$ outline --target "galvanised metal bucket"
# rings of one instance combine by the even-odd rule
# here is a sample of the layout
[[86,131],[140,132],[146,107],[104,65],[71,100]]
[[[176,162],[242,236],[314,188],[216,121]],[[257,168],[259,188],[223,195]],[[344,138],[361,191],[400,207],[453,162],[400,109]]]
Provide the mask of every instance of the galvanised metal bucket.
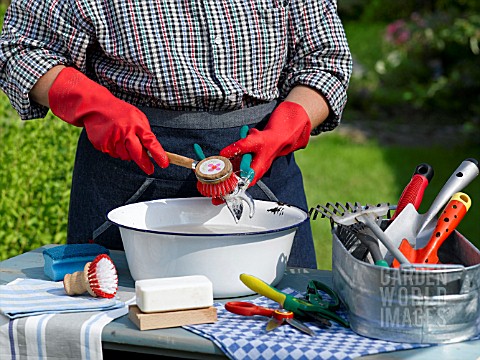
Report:
[[442,264],[463,264],[459,265],[413,265],[403,266],[399,269],[389,268],[369,264],[353,257],[344,247],[337,236],[337,227],[333,227],[332,270],[334,287],[349,311],[349,319],[352,329],[357,333],[364,336],[391,341],[417,343],[451,343],[466,340],[477,334],[480,321],[480,252],[464,237],[456,231],[448,238],[439,250],[439,256]]

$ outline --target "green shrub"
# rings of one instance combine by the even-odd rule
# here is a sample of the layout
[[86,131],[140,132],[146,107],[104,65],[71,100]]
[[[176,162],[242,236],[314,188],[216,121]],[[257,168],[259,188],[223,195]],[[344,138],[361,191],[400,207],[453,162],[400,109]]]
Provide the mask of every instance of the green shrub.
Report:
[[[417,13],[426,14],[431,12],[442,11],[448,12],[452,11],[456,11],[468,13],[478,13],[480,10],[480,2],[477,0],[414,0],[392,1],[387,2],[383,0],[344,0],[338,1],[339,7],[339,11],[344,12],[353,20],[361,20],[365,22],[375,22],[380,20],[390,22],[394,21],[400,18],[408,18],[413,12]],[[352,17],[354,10],[357,17]]]
[[0,16],[1,20],[2,20],[0,24],[0,29],[3,25],[3,18],[4,18],[7,7],[7,5],[2,3],[1,5],[0,3]]
[[57,119],[50,114],[44,120],[21,121],[11,107],[5,95],[1,94],[0,103],[0,215],[0,261],[49,243],[64,243],[66,239],[67,217],[73,161],[79,130]]
[[383,88],[401,89],[401,96],[399,100],[425,112],[435,112],[447,116],[449,122],[455,122],[460,125],[477,119],[480,115],[480,69],[478,65],[480,61],[480,16],[476,14],[457,15],[453,12],[435,12],[424,16],[414,13],[408,21],[398,20],[388,25],[385,34],[385,57],[377,63],[376,68]]
[[480,15],[476,13],[461,13],[454,9],[449,12],[437,11],[422,15],[414,13],[406,19],[397,20],[391,23],[348,22],[345,27],[354,59],[354,71],[348,91],[349,99],[346,111],[353,113],[360,120],[365,119],[382,120],[387,119],[393,123],[403,122],[416,123],[453,124],[459,127],[465,136],[466,141],[476,144],[480,143],[480,57]]

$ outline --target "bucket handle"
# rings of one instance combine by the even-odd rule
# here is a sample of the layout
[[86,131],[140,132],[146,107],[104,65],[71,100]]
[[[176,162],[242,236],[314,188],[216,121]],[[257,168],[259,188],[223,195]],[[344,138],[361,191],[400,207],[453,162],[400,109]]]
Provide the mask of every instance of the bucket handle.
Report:
[[412,263],[408,264],[400,264],[400,272],[405,272],[416,271],[420,270],[425,269],[429,272],[440,273],[438,272],[446,273],[450,273],[461,272],[461,276],[460,279],[461,283],[460,294],[464,294],[470,292],[471,285],[465,266],[458,264],[417,264]]
[[400,271],[406,271],[413,270],[417,271],[420,270],[425,269],[429,271],[442,272],[455,272],[460,271],[464,272],[466,268],[462,265],[458,264],[428,264],[408,263],[400,264]]

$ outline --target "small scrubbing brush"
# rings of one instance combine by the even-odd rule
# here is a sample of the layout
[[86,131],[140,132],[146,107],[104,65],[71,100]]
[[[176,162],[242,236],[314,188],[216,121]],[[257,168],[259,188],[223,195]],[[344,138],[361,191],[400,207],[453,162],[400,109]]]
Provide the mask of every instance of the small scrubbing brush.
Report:
[[239,178],[233,172],[232,164],[229,159],[221,156],[212,156],[205,159],[198,163],[196,169],[196,175],[198,180],[197,185],[198,191],[204,196],[215,198],[225,197],[225,196],[234,192],[237,186]]
[[83,294],[87,292],[94,297],[113,298],[117,292],[118,286],[118,278],[116,269],[113,262],[109,256],[105,254],[100,254],[93,261],[86,264],[83,271],[78,271],[72,274],[65,275],[64,280],[64,288],[67,295],[74,295]]
[[174,153],[166,152],[169,159],[170,163],[194,170],[198,180],[197,185],[198,190],[204,197],[221,198],[234,192],[238,183],[238,178],[233,172],[233,166],[229,159],[221,156],[214,156],[208,157],[198,162],[190,158],[179,155]]

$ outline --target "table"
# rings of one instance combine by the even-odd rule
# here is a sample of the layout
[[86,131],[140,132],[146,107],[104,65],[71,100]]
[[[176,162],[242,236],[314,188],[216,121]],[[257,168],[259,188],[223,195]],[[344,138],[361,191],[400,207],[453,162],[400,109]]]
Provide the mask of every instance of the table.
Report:
[[[102,333],[102,345],[106,351],[115,350],[175,357],[201,359],[214,358],[226,358],[223,352],[211,341],[181,328],[176,328],[141,331],[124,315],[105,326]],[[478,360],[480,356],[480,340],[434,346],[426,348],[408,350],[365,356],[361,360],[399,359],[419,360],[435,358],[436,360],[447,359]],[[49,280],[45,275],[43,269],[44,262],[42,253],[44,249],[56,245],[48,245],[0,262],[0,284],[5,284],[17,278],[34,278]],[[331,271],[296,268],[288,268],[282,280],[276,287],[281,288],[290,287],[296,289],[305,289],[309,280],[316,280],[331,284]],[[111,257],[115,264],[119,275],[119,288],[134,289],[134,282],[129,272],[125,256],[122,251],[111,251]],[[254,297],[250,296],[241,299],[250,299]]]

